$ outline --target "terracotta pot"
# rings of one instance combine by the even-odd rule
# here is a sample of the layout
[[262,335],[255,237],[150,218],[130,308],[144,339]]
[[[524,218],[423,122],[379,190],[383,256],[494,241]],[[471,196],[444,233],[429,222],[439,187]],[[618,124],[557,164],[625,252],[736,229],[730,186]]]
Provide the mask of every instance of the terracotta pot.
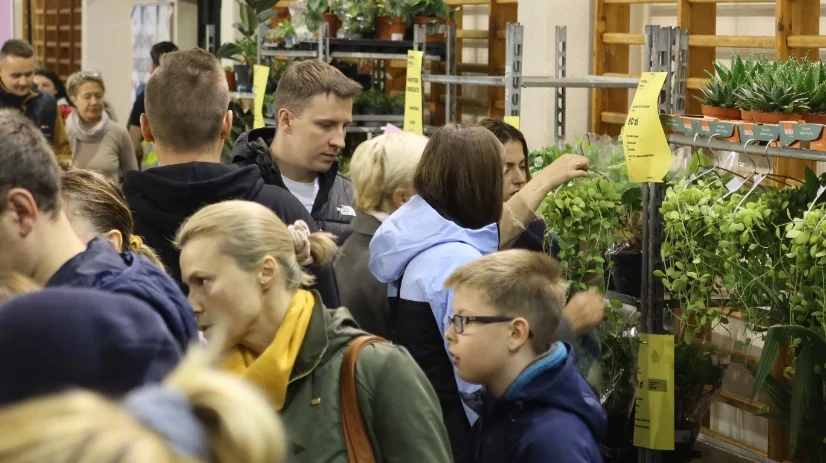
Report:
[[322,16],[323,20],[329,25],[329,33],[328,37],[335,38],[338,29],[340,25],[339,18],[335,14],[329,13],[323,13]]
[[740,116],[743,121],[748,122],[753,122],[754,120],[753,112],[752,111],[744,110],[740,110],[741,114]]
[[754,112],[753,114],[755,122],[762,123],[772,124],[776,124],[782,121],[797,121],[802,119],[802,115],[798,114],[774,113],[768,113]]
[[230,92],[231,91],[232,92],[237,90],[237,84],[234,70],[232,71],[226,71],[225,73],[228,86]]
[[[415,25],[426,25],[434,23],[438,23],[440,26],[448,24],[447,20],[433,17],[415,17]],[[446,32],[440,32],[433,34],[427,34],[425,40],[428,42],[446,42]],[[444,27],[439,27],[439,31],[444,31]]]
[[406,22],[398,17],[379,17],[376,24],[377,27],[376,32],[376,38],[380,40],[387,40],[400,41],[404,39],[406,28]]
[[826,125],[826,114],[806,114],[802,116],[806,123],[821,124]]
[[734,108],[725,108],[702,105],[701,110],[702,115],[706,116],[713,117],[720,119],[740,119],[741,115],[741,110]]

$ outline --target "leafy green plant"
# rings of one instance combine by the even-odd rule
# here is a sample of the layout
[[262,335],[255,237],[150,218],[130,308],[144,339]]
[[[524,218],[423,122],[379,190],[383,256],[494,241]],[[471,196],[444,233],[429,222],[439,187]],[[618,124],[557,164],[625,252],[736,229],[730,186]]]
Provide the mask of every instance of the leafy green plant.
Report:
[[409,20],[411,16],[411,2],[408,0],[381,0],[378,4],[378,17],[397,18],[401,18],[404,20]]
[[752,111],[766,113],[800,114],[810,110],[805,94],[795,91],[795,84],[777,75],[765,74],[759,76],[748,86],[740,87],[739,101],[743,108]]
[[277,41],[283,41],[288,37],[296,35],[296,31],[293,24],[290,20],[285,20],[279,23],[277,27],[271,31],[271,37]]
[[445,20],[449,18],[451,12],[447,3],[443,0],[411,0],[409,9],[412,16],[421,17],[432,17]]
[[319,30],[319,27],[323,21],[323,15],[332,12],[330,0],[308,0],[307,10],[304,17],[306,24],[309,30],[314,32]]
[[276,4],[278,0],[236,0],[239,6],[240,21],[231,25],[242,34],[242,38],[234,42],[223,43],[216,53],[217,58],[228,59],[252,66],[257,60],[257,42],[255,38],[257,36],[259,24],[268,20],[276,13],[271,8]]
[[341,29],[350,34],[360,34],[364,32],[371,31],[375,29],[376,20],[378,12],[378,6],[375,0],[331,0],[332,9],[341,22]]
[[730,69],[717,60],[713,65],[716,72],[716,76],[706,71],[710,79],[706,87],[701,90],[702,94],[702,98],[698,98],[704,105],[725,108],[732,108],[736,107],[737,101],[737,89],[746,83],[751,71],[754,67],[754,61],[750,58],[744,61],[740,56],[733,56]]
[[356,99],[354,103],[357,107],[366,108],[374,108],[380,113],[384,113],[390,109],[390,102],[387,94],[381,91],[374,90],[370,90],[361,93]]

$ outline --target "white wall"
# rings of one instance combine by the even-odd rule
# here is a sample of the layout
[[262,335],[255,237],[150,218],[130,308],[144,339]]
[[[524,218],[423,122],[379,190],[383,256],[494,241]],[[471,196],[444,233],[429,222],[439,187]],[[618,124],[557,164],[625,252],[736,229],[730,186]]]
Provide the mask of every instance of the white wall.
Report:
[[15,38],[23,38],[23,20],[24,22],[23,13],[23,0],[12,0],[13,16],[13,20],[14,30],[13,34]]
[[[131,14],[133,5],[143,3],[162,3],[162,2],[123,0],[83,0],[82,48],[82,68],[99,70],[103,75],[107,88],[107,100],[114,109],[121,122],[125,122],[132,107],[131,73],[132,69]],[[173,41],[182,49],[188,49],[197,45],[197,4],[192,0],[184,0],[179,2],[173,21]]]

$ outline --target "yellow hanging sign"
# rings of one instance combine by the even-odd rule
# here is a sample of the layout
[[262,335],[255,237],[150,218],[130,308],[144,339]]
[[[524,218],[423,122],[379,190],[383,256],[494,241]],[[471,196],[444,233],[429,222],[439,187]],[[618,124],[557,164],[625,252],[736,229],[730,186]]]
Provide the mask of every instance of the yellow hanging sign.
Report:
[[504,122],[512,126],[518,130],[520,129],[520,117],[518,116],[504,116],[503,121],[504,119]]
[[407,60],[407,70],[406,79],[404,125],[404,131],[423,134],[423,93],[422,74],[423,52],[417,51],[409,50]]
[[658,106],[659,95],[667,76],[666,72],[643,73],[623,130],[623,145],[630,182],[662,182],[671,165],[671,152],[659,117]]
[[260,128],[265,126],[263,111],[264,99],[270,71],[270,67],[268,66],[255,65],[254,68],[253,84],[254,102],[254,113],[253,128]]
[[637,371],[637,389],[635,401],[635,415],[634,446],[658,450],[674,450],[674,335],[641,334]]

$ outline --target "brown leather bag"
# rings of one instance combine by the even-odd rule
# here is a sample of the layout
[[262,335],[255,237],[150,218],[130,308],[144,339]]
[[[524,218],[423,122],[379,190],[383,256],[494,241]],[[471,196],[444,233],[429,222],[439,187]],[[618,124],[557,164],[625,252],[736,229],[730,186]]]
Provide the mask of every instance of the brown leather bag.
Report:
[[367,434],[365,424],[360,410],[357,392],[355,374],[358,357],[362,348],[370,344],[387,341],[382,338],[370,335],[364,335],[353,340],[346,351],[342,363],[340,379],[342,421],[345,441],[347,448],[350,463],[375,463],[375,458],[371,444]]

